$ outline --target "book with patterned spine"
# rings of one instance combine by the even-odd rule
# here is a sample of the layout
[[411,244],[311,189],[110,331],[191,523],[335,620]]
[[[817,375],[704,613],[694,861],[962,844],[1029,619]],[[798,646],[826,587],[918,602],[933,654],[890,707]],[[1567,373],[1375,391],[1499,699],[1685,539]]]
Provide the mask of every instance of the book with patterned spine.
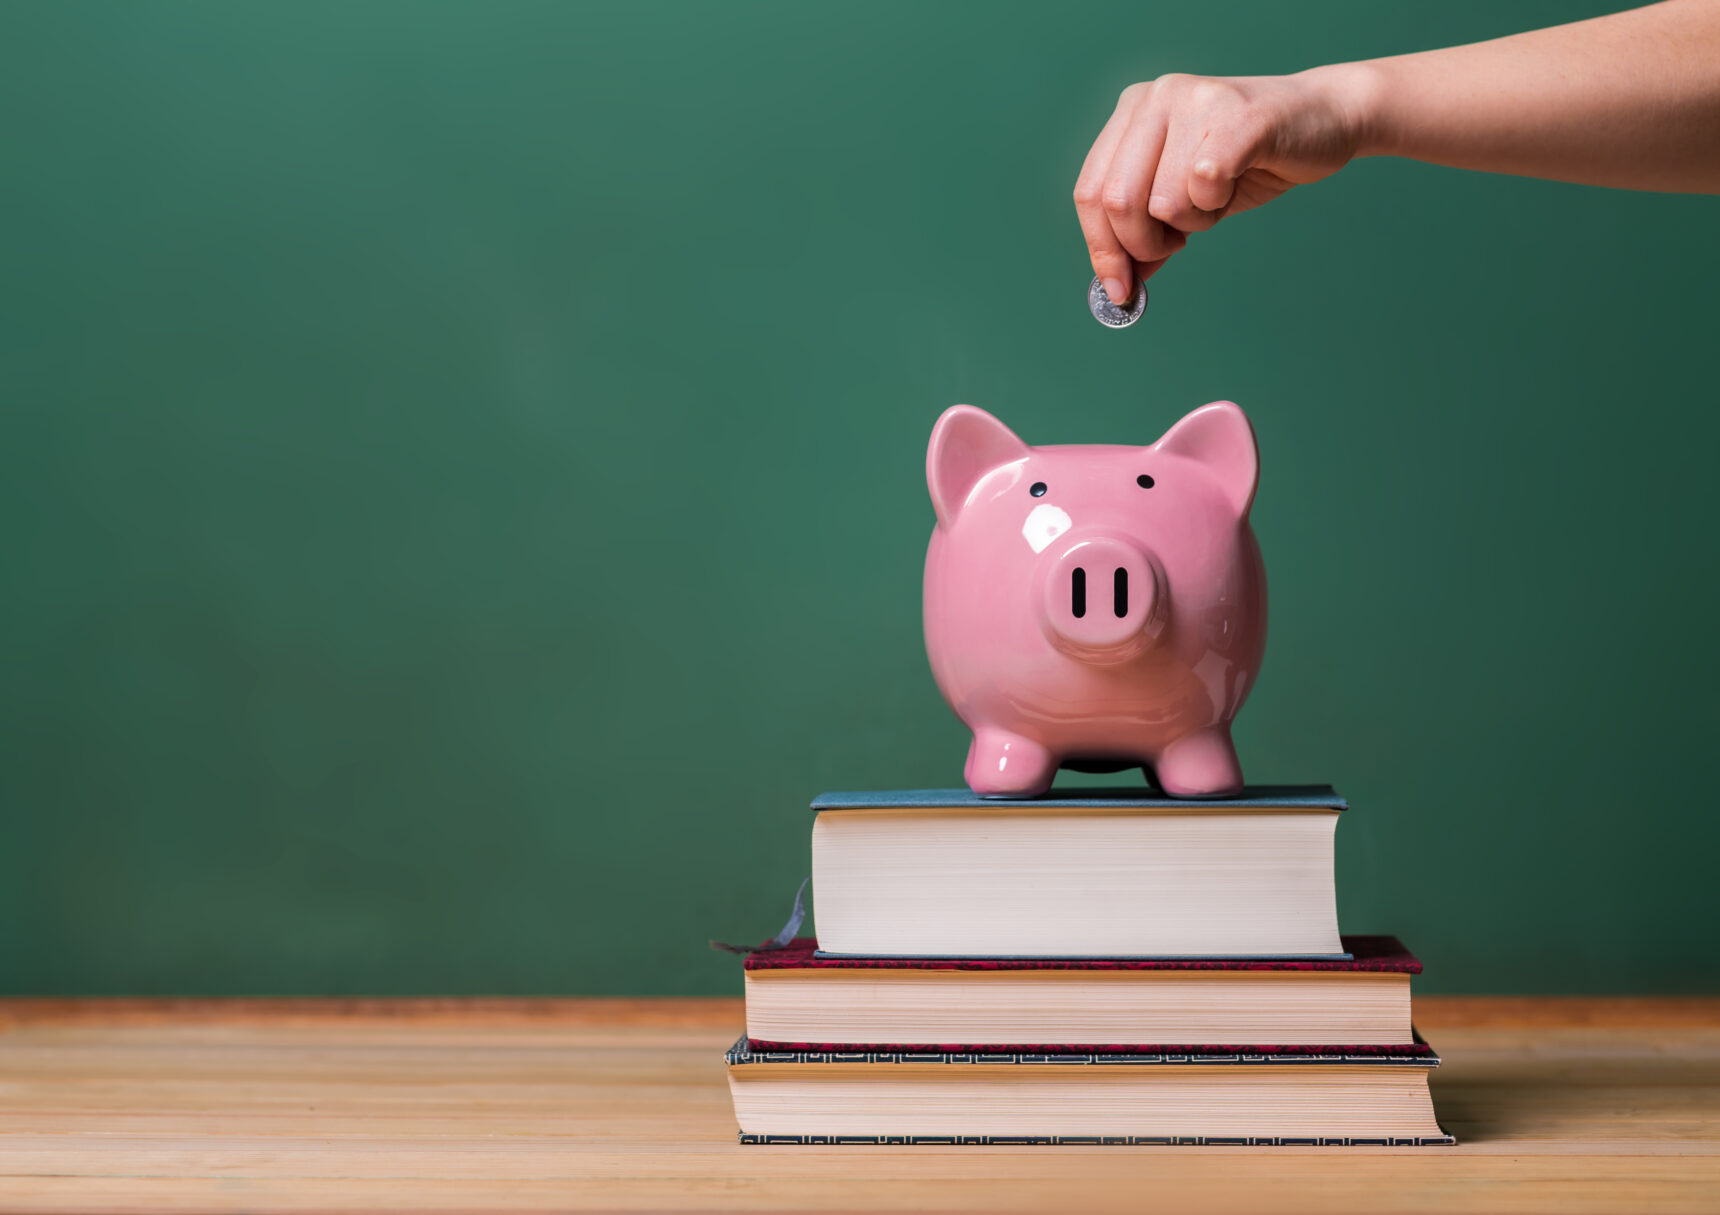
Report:
[[866,1051],[754,1051],[743,1037],[725,1056],[743,1144],[940,1144],[1355,1146],[1436,1146],[1455,1142],[1435,1120],[1427,1078],[1439,1061],[1435,1054],[1070,1053]]

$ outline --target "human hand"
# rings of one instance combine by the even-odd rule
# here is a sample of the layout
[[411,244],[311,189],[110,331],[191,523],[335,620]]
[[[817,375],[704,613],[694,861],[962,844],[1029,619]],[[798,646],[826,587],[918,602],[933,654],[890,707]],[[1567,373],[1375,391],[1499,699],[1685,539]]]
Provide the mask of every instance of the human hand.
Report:
[[1356,155],[1360,144],[1361,80],[1350,65],[1279,77],[1224,78],[1172,75],[1128,87],[1090,150],[1073,194],[1095,272],[1113,301],[1121,305],[1132,297],[1135,282],[1147,279],[1186,244],[1188,234],[1208,230],[1221,219],[1272,200],[1292,187],[1329,176]]

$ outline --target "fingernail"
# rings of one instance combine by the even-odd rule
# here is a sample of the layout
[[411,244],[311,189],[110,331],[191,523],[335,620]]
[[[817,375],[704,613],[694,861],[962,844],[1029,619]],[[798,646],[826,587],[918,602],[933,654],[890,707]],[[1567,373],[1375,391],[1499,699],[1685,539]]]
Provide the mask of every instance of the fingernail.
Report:
[[1119,306],[1125,305],[1128,301],[1131,294],[1127,286],[1123,281],[1112,278],[1108,278],[1103,281],[1104,290],[1113,303]]
[[1219,175],[1219,169],[1216,161],[1209,159],[1200,159],[1193,165],[1193,172],[1198,176],[1207,180],[1216,180]]

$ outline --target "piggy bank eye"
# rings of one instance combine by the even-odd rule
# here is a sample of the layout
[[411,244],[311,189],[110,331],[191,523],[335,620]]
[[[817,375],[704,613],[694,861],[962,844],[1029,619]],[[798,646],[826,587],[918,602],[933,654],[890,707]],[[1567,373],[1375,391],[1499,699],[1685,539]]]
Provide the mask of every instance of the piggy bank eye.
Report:
[[1030,494],[1035,497],[1042,497],[1049,491],[1045,482],[1034,482],[1030,488]]
[[1143,488],[1148,489],[1152,488],[1155,483],[1154,478],[1146,474],[1141,474],[1136,479],[1138,485]]

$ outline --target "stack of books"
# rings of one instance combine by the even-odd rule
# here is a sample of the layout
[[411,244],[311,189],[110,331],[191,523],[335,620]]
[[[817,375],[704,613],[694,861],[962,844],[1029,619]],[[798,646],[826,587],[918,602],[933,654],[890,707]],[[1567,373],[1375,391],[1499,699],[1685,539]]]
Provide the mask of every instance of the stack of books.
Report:
[[747,1034],[728,1052],[730,1086],[743,1143],[1065,1143],[1409,1146],[1452,1143],[1436,1122],[1427,1081],[1440,1060],[1412,1029],[1410,981],[1421,965],[1394,937],[1339,935],[1333,869],[1335,829],[1346,804],[1328,787],[1260,787],[1230,799],[1190,801],[1104,790],[1075,790],[1027,802],[983,800],[964,790],[824,794],[813,803],[813,891],[817,937],[751,953],[745,967]]

